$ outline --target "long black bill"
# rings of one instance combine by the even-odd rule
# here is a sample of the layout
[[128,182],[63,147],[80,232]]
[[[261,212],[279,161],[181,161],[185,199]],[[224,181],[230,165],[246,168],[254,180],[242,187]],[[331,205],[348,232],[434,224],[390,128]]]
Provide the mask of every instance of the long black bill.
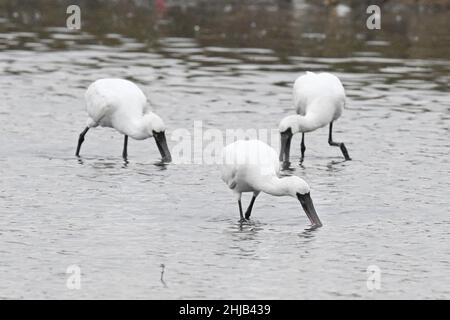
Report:
[[283,167],[289,166],[290,162],[289,161],[292,136],[293,136],[291,129],[289,127],[289,129],[285,131],[280,133],[281,137],[281,145],[280,152],[279,161],[283,163]]
[[297,194],[297,196],[303,208],[311,223],[315,228],[323,226],[315,210],[312,200],[309,193],[302,195],[301,194]]
[[164,162],[171,162],[172,158],[166,142],[165,132],[154,132],[153,135],[155,139],[156,143],[157,146],[161,155],[163,163]]

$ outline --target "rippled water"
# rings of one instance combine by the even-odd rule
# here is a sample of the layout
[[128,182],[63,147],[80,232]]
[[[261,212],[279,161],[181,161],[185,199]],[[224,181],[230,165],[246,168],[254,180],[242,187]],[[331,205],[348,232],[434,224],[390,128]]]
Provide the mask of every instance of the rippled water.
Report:
[[[0,210],[0,298],[236,298],[241,299],[282,298],[450,298],[449,134],[450,114],[450,44],[448,32],[448,11],[393,6],[386,8],[386,29],[371,32],[364,28],[364,8],[354,7],[345,17],[336,10],[301,1],[292,3],[269,1],[257,8],[254,0],[239,4],[191,2],[152,5],[141,1],[86,6],[82,31],[66,31],[63,1],[53,8],[45,0],[20,5],[4,0],[0,22],[0,151]],[[239,228],[237,203],[219,176],[218,166],[172,164],[165,167],[154,165],[160,156],[153,141],[130,141],[128,164],[121,159],[122,137],[110,129],[92,130],[87,134],[80,161],[74,155],[77,137],[85,123],[83,92],[92,80],[103,77],[129,78],[140,85],[168,126],[169,145],[171,133],[178,128],[192,129],[195,120],[203,120],[204,128],[275,128],[282,117],[292,112],[291,83],[304,70],[333,72],[341,78],[347,91],[347,110],[335,126],[335,139],[344,141],[354,161],[343,162],[339,149],[327,146],[327,127],[306,135],[306,158],[303,166],[298,165],[300,138],[295,136],[292,150],[294,174],[304,177],[312,187],[312,196],[324,227],[313,232],[304,230],[308,222],[296,200],[260,195],[255,204],[252,224]],[[66,268],[76,263],[82,270],[82,290],[66,289]],[[381,269],[381,290],[368,291],[366,268],[374,264]],[[164,283],[160,281],[161,264],[165,264]]]

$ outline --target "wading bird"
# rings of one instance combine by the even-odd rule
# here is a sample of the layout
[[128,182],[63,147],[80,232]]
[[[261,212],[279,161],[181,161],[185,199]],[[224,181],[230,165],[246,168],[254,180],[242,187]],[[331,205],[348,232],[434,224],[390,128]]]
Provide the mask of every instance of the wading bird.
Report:
[[297,115],[288,116],[281,120],[279,127],[281,138],[281,147],[279,159],[283,163],[283,167],[289,167],[289,155],[292,136],[298,132],[302,132],[301,153],[300,163],[303,162],[305,150],[306,149],[304,139],[306,132],[310,132],[329,124],[329,133],[328,142],[330,146],[339,146],[346,160],[351,160],[347,150],[343,142],[337,142],[333,141],[332,136],[333,122],[341,116],[345,103],[345,93],[344,88],[340,80],[335,76],[329,73],[318,73],[309,72],[297,78],[294,84],[293,91],[294,105],[296,109]]
[[[250,218],[251,212],[256,198],[261,191],[274,196],[290,196],[299,200],[303,208],[311,223],[313,228],[322,226],[321,222],[315,210],[310,194],[310,187],[304,180],[296,176],[279,177],[279,163],[276,151],[271,147],[263,142],[258,140],[239,140],[226,146],[223,151],[222,157],[223,161],[221,173],[221,178],[235,194],[238,202],[240,217],[240,221],[243,222]],[[244,217],[242,208],[241,197],[243,192],[253,192],[253,196]]]
[[124,144],[122,156],[126,160],[127,154],[128,136],[137,140],[142,140],[150,137],[154,137],[163,162],[171,162],[171,156],[167,144],[165,134],[165,125],[161,118],[151,111],[146,97],[139,87],[130,81],[122,79],[99,79],[91,84],[88,88],[85,94],[86,107],[88,115],[87,126],[79,136],[76,155],[79,156],[81,146],[89,129],[97,126],[113,128],[124,135]]

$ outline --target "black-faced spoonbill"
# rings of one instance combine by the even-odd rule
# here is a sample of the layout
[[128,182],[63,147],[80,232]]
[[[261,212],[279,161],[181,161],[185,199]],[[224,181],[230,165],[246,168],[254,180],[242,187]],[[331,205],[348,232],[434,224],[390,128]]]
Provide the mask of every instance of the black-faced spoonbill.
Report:
[[304,136],[306,132],[310,132],[329,124],[329,131],[328,142],[330,146],[339,146],[346,160],[351,160],[347,150],[343,142],[336,142],[332,140],[333,121],[337,120],[342,114],[345,104],[345,90],[340,80],[335,76],[329,73],[318,73],[309,72],[297,78],[294,84],[293,91],[294,105],[296,109],[297,115],[288,116],[281,120],[279,127],[281,138],[281,147],[279,160],[284,163],[284,167],[289,166],[289,157],[291,140],[293,135],[299,132],[302,132],[301,153],[301,157],[300,162],[303,162],[305,150]]
[[154,137],[163,162],[171,162],[171,155],[167,145],[165,134],[165,125],[161,118],[150,110],[150,107],[146,97],[139,87],[130,81],[122,79],[99,79],[91,84],[88,88],[85,94],[86,107],[88,115],[87,126],[79,136],[76,155],[79,156],[81,146],[84,140],[85,135],[90,128],[99,126],[113,128],[124,135],[124,144],[122,156],[126,160],[127,154],[128,136],[137,140],[142,140],[150,137]]
[[[261,191],[274,196],[290,196],[299,200],[303,208],[311,223],[313,228],[321,227],[322,224],[315,210],[310,194],[310,187],[304,180],[296,176],[279,177],[279,163],[276,151],[271,147],[263,142],[258,140],[239,140],[230,144],[224,148],[222,156],[223,160],[221,174],[222,179],[234,193],[238,202],[241,221],[242,222],[250,218],[251,212],[256,198]],[[245,213],[245,218],[242,210],[241,197],[243,192],[254,192],[249,206]]]

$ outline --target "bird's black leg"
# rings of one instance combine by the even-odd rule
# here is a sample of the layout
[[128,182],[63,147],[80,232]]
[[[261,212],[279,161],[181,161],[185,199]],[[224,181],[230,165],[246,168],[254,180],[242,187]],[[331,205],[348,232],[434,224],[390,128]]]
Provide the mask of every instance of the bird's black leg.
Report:
[[259,193],[254,193],[253,197],[252,198],[248,208],[247,209],[245,213],[245,219],[247,219],[247,221],[250,217],[253,206],[255,201],[258,194]]
[[89,127],[87,127],[82,131],[84,132],[81,132],[79,136],[77,148],[76,152],[76,156],[78,157],[80,152],[81,146],[84,141],[84,138],[86,134],[89,129]]
[[240,199],[239,198],[238,203],[240,214],[240,222],[246,221],[245,220],[243,214],[242,208],[242,204]]
[[340,142],[334,142],[332,138],[332,132],[333,122],[331,122],[329,128],[329,135],[328,142],[330,146],[339,146],[346,160],[351,160],[351,159],[345,146],[344,143]]
[[304,159],[304,154],[306,149],[304,141],[304,137],[305,135],[306,134],[302,133],[301,149],[301,156],[300,163],[302,163]]
[[123,151],[122,155],[124,160],[128,159],[127,158],[127,149],[128,141],[128,137],[126,134],[124,137],[124,144]]

